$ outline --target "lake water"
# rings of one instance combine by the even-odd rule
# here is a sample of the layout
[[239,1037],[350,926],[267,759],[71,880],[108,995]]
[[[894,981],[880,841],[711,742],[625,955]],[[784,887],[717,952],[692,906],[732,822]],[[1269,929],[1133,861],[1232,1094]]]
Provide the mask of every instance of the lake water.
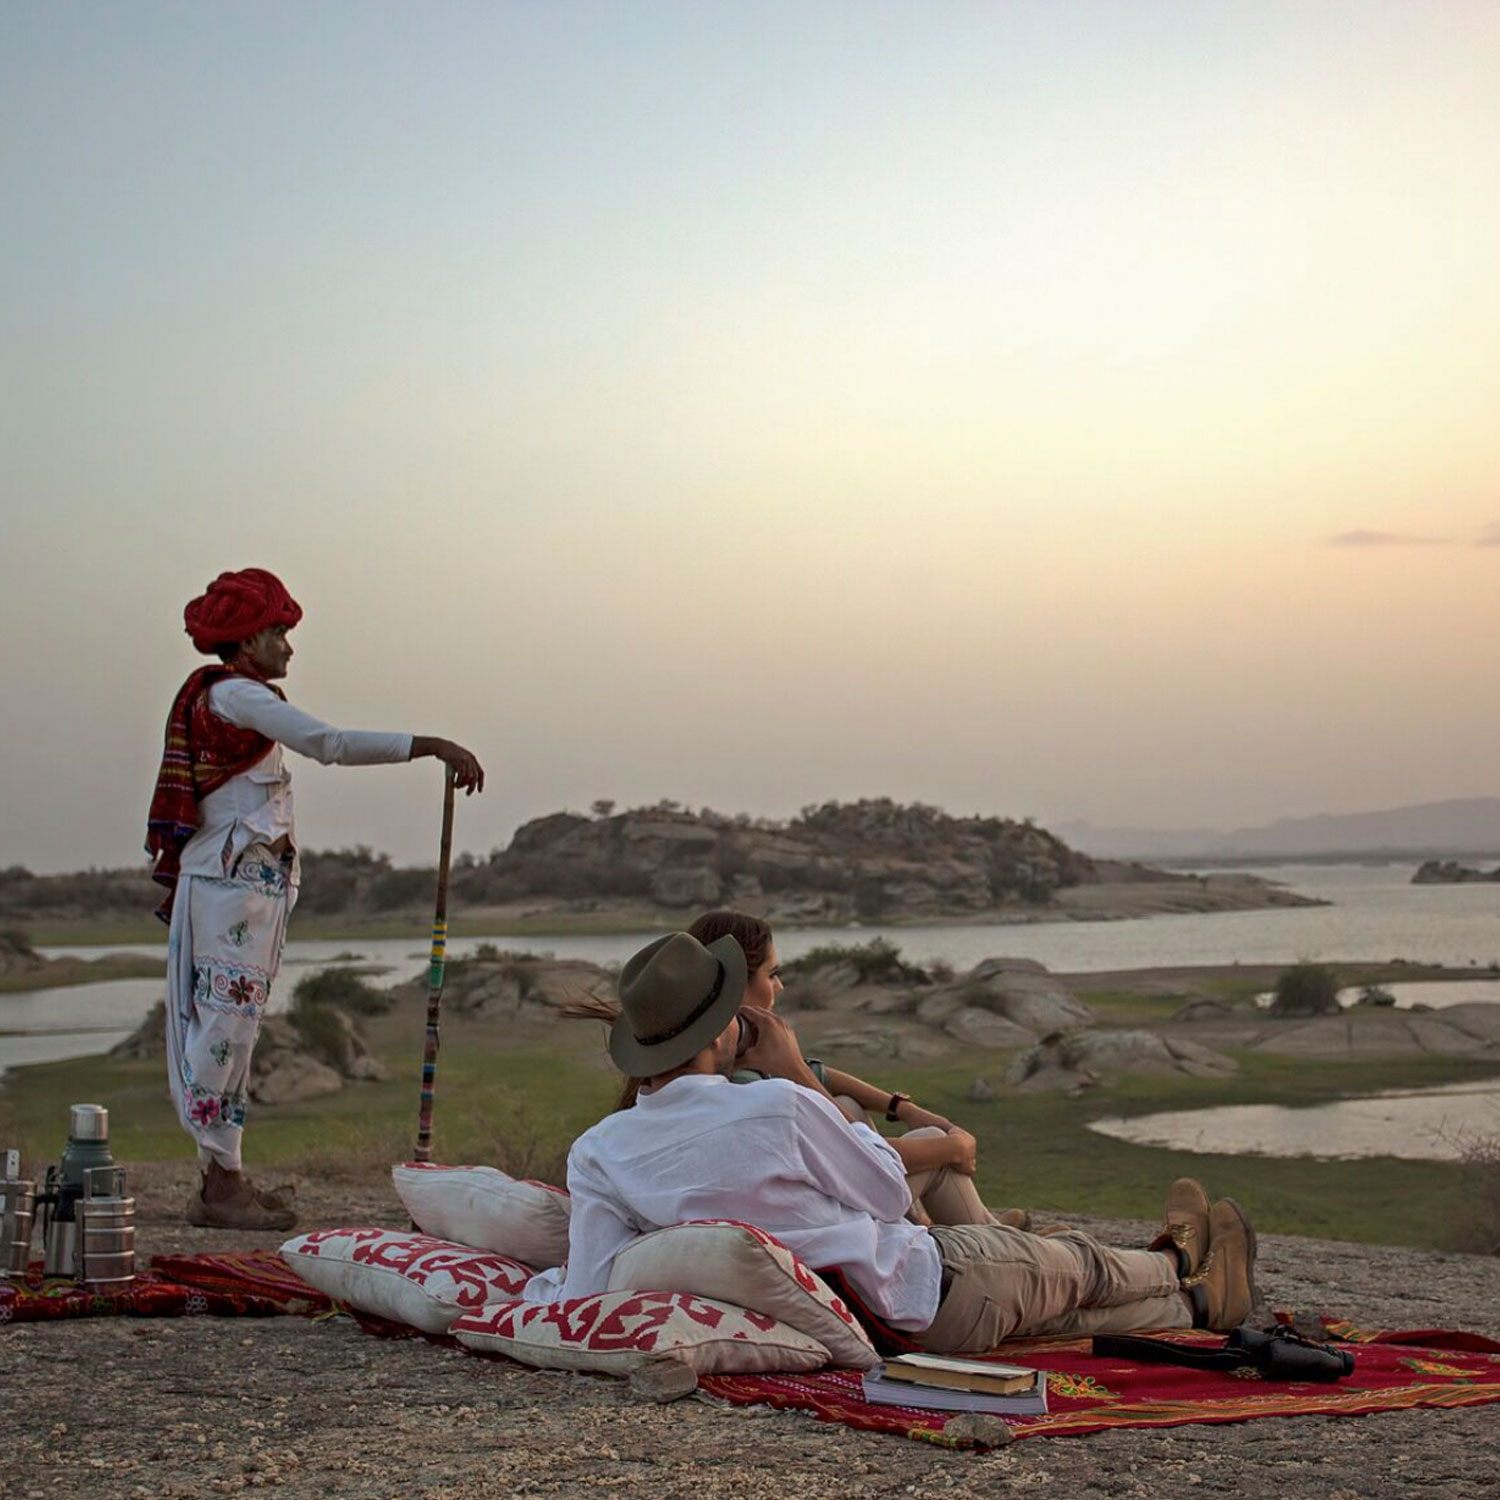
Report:
[[[1029,957],[1058,972],[1092,972],[1145,967],[1401,959],[1475,968],[1473,983],[1394,986],[1398,1005],[1486,1000],[1500,1003],[1500,884],[1412,886],[1415,864],[1293,865],[1252,870],[1303,894],[1332,902],[1330,906],[1096,922],[781,930],[777,940],[782,959],[792,959],[821,944],[887,938],[918,964],[944,960],[960,970],[991,956]],[[0,997],[0,1068],[104,1051],[140,1022],[162,992],[159,980],[130,980]],[[376,985],[397,983],[424,971],[427,957],[425,933],[406,939],[363,941],[293,941],[288,944],[281,981],[273,992],[272,1011],[286,1006],[297,979],[353,952]],[[494,939],[502,946],[617,965],[657,933],[643,931],[608,935]],[[1242,1152],[1255,1123],[1239,1115],[1232,1126]],[[484,940],[452,939],[448,956],[463,957]],[[98,956],[97,948],[46,948],[48,956]],[[165,957],[165,944],[121,950]],[[1288,1142],[1309,1122],[1284,1122]],[[1186,1128],[1206,1132],[1212,1129],[1201,1114]]]
[[1500,1136],[1500,1091],[1490,1082],[1476,1082],[1423,1091],[1392,1091],[1330,1105],[1290,1108],[1278,1106],[1232,1106],[1209,1110],[1166,1112],[1126,1119],[1114,1118],[1093,1122],[1092,1130],[1131,1143],[1213,1154],[1346,1159],[1369,1156],[1389,1156],[1420,1160],[1455,1160],[1461,1158],[1465,1141]]

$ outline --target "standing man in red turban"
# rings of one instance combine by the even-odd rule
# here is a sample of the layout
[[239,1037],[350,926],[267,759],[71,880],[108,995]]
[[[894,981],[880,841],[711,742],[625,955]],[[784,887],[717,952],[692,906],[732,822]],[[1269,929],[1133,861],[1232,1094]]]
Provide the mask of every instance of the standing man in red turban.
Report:
[[148,818],[147,851],[155,858],[154,877],[169,892],[157,912],[170,927],[166,1008],[170,1085],[182,1123],[197,1143],[203,1183],[188,1205],[188,1222],[205,1227],[281,1230],[292,1228],[296,1217],[287,1192],[258,1190],[242,1171],[241,1147],[252,1054],[279,963],[299,875],[289,771],[284,764],[283,746],[325,764],[368,765],[435,757],[454,769],[456,785],[469,794],[483,789],[483,770],[472,752],[444,738],[337,729],[300,711],[272,683],[285,677],[293,651],[287,635],[303,614],[277,576],[260,568],[223,573],[183,613],[195,648],[220,660],[194,672],[178,692],[168,718],[162,763]]

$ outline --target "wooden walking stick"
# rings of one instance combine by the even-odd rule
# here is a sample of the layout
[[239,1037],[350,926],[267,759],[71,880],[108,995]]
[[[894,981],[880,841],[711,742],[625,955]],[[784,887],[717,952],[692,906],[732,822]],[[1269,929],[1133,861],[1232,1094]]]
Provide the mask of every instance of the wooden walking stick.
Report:
[[437,1059],[439,1048],[440,1009],[446,959],[447,895],[451,854],[455,793],[455,774],[452,766],[446,767],[437,891],[430,950],[428,1003],[417,1134],[413,1159],[418,1162],[429,1162]]

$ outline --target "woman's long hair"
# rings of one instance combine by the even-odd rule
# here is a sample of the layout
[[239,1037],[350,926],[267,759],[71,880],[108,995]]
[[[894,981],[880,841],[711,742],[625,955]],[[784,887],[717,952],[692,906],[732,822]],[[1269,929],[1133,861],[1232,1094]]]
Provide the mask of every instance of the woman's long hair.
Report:
[[[707,912],[698,917],[687,930],[690,935],[706,946],[724,936],[733,936],[745,953],[748,971],[752,974],[762,966],[768,956],[772,938],[771,927],[763,919],[744,913],[725,909]],[[613,1022],[619,1011],[617,1002],[590,994],[571,997],[558,1006],[559,1013],[568,1017]],[[633,1107],[645,1079],[634,1077],[625,1077],[615,1111]]]
[[749,973],[753,974],[763,965],[768,955],[772,939],[772,931],[768,923],[762,919],[745,913],[725,909],[707,912],[696,919],[688,929],[689,934],[705,946],[727,935],[734,937],[744,952]]

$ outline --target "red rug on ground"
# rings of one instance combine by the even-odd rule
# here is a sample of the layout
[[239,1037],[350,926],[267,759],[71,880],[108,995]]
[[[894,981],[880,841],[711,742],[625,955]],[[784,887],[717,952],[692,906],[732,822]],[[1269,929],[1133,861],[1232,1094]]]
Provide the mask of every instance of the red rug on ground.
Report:
[[207,1315],[224,1316],[264,1316],[321,1311],[329,1307],[329,1300],[291,1273],[274,1250],[239,1253],[154,1257],[149,1268],[139,1271],[127,1290],[107,1293],[92,1292],[67,1279],[43,1277],[41,1261],[33,1262],[25,1281],[0,1281],[0,1323],[116,1315],[154,1317]]
[[[1243,1421],[1262,1417],[1302,1415],[1353,1415],[1426,1406],[1449,1407],[1500,1402],[1500,1345],[1476,1335],[1429,1330],[1412,1333],[1370,1333],[1335,1323],[1339,1337],[1355,1343],[1355,1373],[1333,1385],[1268,1382],[1252,1371],[1222,1373],[1093,1356],[1089,1338],[1008,1343],[995,1357],[1048,1371],[1048,1414],[1004,1417],[1014,1437],[1078,1435],[1109,1429]],[[704,1392],[736,1404],[760,1403],[809,1411],[821,1419],[950,1446],[969,1446],[944,1434],[953,1414],[866,1403],[857,1373],[826,1370],[810,1374],[709,1376],[699,1382]],[[1176,1335],[1172,1338],[1223,1346],[1215,1335]]]

